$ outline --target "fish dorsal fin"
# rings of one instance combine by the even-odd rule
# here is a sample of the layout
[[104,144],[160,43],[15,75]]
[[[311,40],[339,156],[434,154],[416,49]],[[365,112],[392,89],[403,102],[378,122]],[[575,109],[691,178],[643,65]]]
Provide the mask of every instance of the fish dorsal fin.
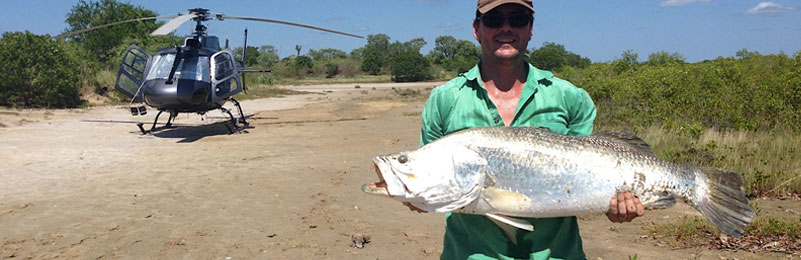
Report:
[[613,132],[606,132],[595,135],[599,137],[604,137],[613,141],[626,145],[634,150],[650,156],[656,156],[652,148],[643,140],[634,134],[630,132],[622,131],[617,131]]
[[529,231],[533,231],[534,227],[528,222],[524,220],[509,217],[490,213],[486,213],[485,215],[500,228],[509,239],[517,246],[517,241],[516,236],[518,229],[523,229]]

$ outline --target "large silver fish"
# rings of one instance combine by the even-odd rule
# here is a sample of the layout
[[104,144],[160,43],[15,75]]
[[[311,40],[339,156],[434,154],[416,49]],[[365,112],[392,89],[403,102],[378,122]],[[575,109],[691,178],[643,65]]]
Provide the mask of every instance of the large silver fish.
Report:
[[531,223],[513,217],[539,218],[601,214],[608,210],[610,198],[619,191],[630,191],[639,198],[647,209],[672,207],[678,197],[696,209],[727,235],[741,237],[744,229],[755,215],[742,191],[743,179],[739,174],[713,168],[673,163],[657,158],[646,143],[632,134],[619,132],[581,137],[572,137],[552,133],[545,129],[532,127],[488,127],[469,129],[448,135],[416,150],[375,157],[374,162],[380,181],[362,186],[364,192],[393,198],[427,211],[463,213],[485,215],[503,228],[504,224],[521,229],[532,230]]

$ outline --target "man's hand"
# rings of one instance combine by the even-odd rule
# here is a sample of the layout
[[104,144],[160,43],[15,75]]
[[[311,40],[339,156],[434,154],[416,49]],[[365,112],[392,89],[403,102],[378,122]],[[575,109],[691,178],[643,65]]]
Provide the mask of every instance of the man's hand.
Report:
[[606,214],[608,218],[611,222],[618,223],[631,222],[634,218],[639,217],[644,215],[644,207],[639,199],[631,194],[629,191],[618,193],[610,199],[610,206],[608,211]]
[[407,206],[411,211],[415,211],[419,213],[427,213],[427,211],[420,209],[414,206],[409,202],[403,202],[403,205]]

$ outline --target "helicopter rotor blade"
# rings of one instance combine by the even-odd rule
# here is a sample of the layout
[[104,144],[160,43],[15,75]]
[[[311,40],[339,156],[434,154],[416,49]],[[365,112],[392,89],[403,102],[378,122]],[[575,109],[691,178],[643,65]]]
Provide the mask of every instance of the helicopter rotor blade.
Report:
[[362,39],[365,37],[358,35],[337,31],[323,28],[319,27],[301,24],[283,21],[268,19],[260,18],[246,17],[228,16],[224,16],[223,19],[234,19],[254,21],[268,22],[282,24],[295,26],[307,28],[317,30],[333,33],[339,34]]
[[120,24],[132,22],[151,20],[160,19],[174,18],[178,16],[161,16],[157,17],[150,17],[138,18],[120,21],[111,23],[83,29],[73,31],[60,34],[52,38],[59,39],[72,36],[78,34],[87,32]]
[[198,15],[189,13],[191,14],[184,14],[174,18],[163,25],[154,31],[149,35],[153,36],[160,36],[167,35],[175,30],[179,27],[184,23],[198,16]]

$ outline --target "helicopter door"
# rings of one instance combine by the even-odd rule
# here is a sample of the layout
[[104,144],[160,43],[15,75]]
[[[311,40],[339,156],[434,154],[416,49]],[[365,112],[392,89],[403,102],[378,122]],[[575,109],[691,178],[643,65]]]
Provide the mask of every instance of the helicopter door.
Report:
[[240,78],[239,75],[235,69],[233,54],[227,50],[218,52],[211,56],[211,79],[213,92],[212,93],[212,101],[215,102],[229,97],[242,91]]
[[124,55],[118,71],[115,88],[130,98],[134,97],[136,95],[133,102],[142,102],[142,93],[138,93],[145,76],[145,70],[147,63],[151,56],[147,52],[135,45],[131,45],[126,51]]

